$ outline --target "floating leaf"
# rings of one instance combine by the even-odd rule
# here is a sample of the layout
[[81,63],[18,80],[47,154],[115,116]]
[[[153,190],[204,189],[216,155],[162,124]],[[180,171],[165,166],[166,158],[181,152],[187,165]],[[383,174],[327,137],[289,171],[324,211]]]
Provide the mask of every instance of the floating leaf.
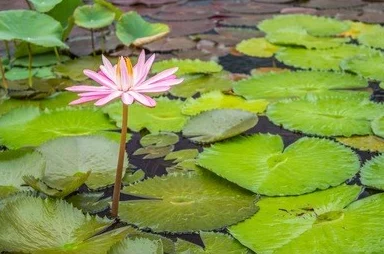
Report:
[[[25,68],[14,67],[5,73],[5,78],[6,76],[7,80],[20,80],[27,79],[29,76],[29,70]],[[32,69],[31,71],[31,75],[33,76],[37,73],[37,69]]]
[[316,37],[308,33],[305,29],[299,27],[295,27],[291,28],[287,28],[278,30],[267,34],[266,38],[270,43],[282,45],[292,45],[303,46],[309,49],[319,49],[334,48],[339,46],[345,43],[349,42],[350,38],[342,38],[320,37]]
[[56,78],[56,75],[53,73],[52,68],[53,67],[41,67],[43,68],[38,68],[36,74],[34,76],[41,79],[51,79]]
[[31,108],[17,108],[3,115],[0,119],[0,144],[1,144],[13,149],[19,148],[25,146],[37,146],[47,141],[58,137],[67,136],[77,136],[94,134],[104,130],[114,129],[114,126],[102,112],[95,109],[85,108],[64,108],[50,111],[50,110],[41,111],[37,108],[29,107]]
[[148,146],[163,147],[176,144],[179,140],[179,136],[177,134],[164,132],[163,133],[149,134],[146,135],[140,139],[140,142],[141,146],[146,147]]
[[310,93],[315,94],[338,94],[352,91],[346,89],[363,89],[368,87],[368,82],[354,75],[330,72],[299,71],[295,72],[291,72],[269,73],[261,75],[252,76],[251,78],[239,81],[234,84],[234,92],[248,99],[278,99],[304,96]]
[[[119,143],[110,140],[103,137],[93,136],[87,136],[83,137],[65,137],[53,140],[42,145],[38,149],[42,154],[46,161],[45,176],[46,181],[52,182],[59,181],[66,181],[67,178],[78,172],[86,172],[91,171],[90,175],[85,183],[89,188],[94,189],[100,188],[114,183],[116,168],[116,154],[118,154],[119,148]],[[127,160],[125,160],[124,169],[127,165]]]
[[122,180],[123,184],[127,185],[132,184],[139,181],[143,180],[145,177],[145,173],[143,170],[139,169],[134,171],[132,170],[126,170],[126,172]]
[[64,29],[63,38],[66,39],[69,35],[74,25],[73,13],[77,7],[82,5],[84,4],[82,0],[63,0],[58,4],[51,10],[47,13],[50,16],[59,21]]
[[336,138],[337,141],[345,145],[362,151],[379,152],[384,152],[384,139],[378,137],[373,135],[368,135],[366,136],[360,136],[344,137],[340,137]]
[[383,190],[384,190],[384,155],[382,154],[380,155],[375,157],[365,163],[361,170],[360,177],[361,175],[361,182],[365,185],[376,189]]
[[372,122],[371,126],[374,133],[374,134],[383,138],[384,138],[384,115],[381,114],[380,116],[375,118]]
[[196,99],[190,98],[185,102],[182,109],[182,113],[188,115],[196,115],[202,112],[207,111],[214,109],[237,109],[247,111],[254,113],[260,113],[264,112],[268,104],[268,101],[262,99],[258,100],[245,100],[240,97],[231,95],[225,95],[219,91],[212,91],[212,92],[204,94],[200,97]]
[[178,163],[182,161],[188,160],[195,159],[199,153],[200,152],[196,149],[185,149],[176,151],[170,153],[165,156],[164,160],[173,160],[173,162]]
[[208,253],[217,253],[240,254],[248,254],[249,250],[238,242],[238,241],[234,239],[228,235],[222,233],[210,232],[200,232],[200,236],[204,245],[204,248],[198,245],[179,239],[177,240],[176,244],[176,249],[177,253],[184,254],[195,253],[193,254]]
[[227,91],[231,90],[232,86],[232,81],[230,78],[230,74],[225,72],[220,72],[215,74],[209,75],[199,74],[191,75],[187,75],[183,76],[184,80],[180,85],[175,86],[174,85],[170,91],[171,94],[175,96],[184,98],[191,97],[197,93],[201,94],[216,90]]
[[28,0],[33,6],[36,11],[41,12],[47,12],[51,10],[58,4],[63,0]]
[[311,192],[317,189],[325,189],[331,186],[335,186],[340,184],[357,173],[360,165],[359,159],[351,149],[347,148],[342,145],[327,139],[311,138],[306,137],[301,139],[284,149],[283,139],[278,135],[264,134],[257,134],[252,136],[242,137],[223,143],[216,144],[209,148],[206,148],[200,155],[198,161],[198,165],[202,166],[223,177],[245,188],[257,193],[271,196],[298,195]]
[[126,228],[120,228],[95,236],[111,225],[113,221],[108,219],[104,219],[83,214],[80,210],[74,208],[69,204],[62,200],[43,199],[36,197],[28,196],[24,196],[11,201],[7,202],[0,213],[0,251],[31,253],[83,253],[87,254],[98,253],[107,253],[110,247],[124,238],[126,234]]
[[59,22],[47,15],[39,13],[35,11],[27,10],[8,10],[0,12],[0,40],[4,40],[8,41],[13,40],[19,40],[45,47],[59,47],[68,48],[61,40],[63,30]]
[[379,25],[371,26],[361,32],[357,38],[357,39],[359,43],[370,47],[384,49],[384,28]]
[[156,241],[145,238],[137,238],[133,239],[127,238],[122,241],[111,248],[108,252],[108,254],[135,254],[139,253],[152,254],[164,254],[163,249],[162,242],[158,240]]
[[250,112],[240,110],[228,109],[224,109],[220,110],[213,110],[204,112],[192,118],[187,122],[182,131],[184,137],[188,137],[191,141],[199,143],[210,143],[226,139],[240,134],[250,129],[256,125],[258,121],[257,115]]
[[215,62],[211,61],[203,61],[196,59],[195,60],[187,59],[182,60],[176,59],[171,59],[169,60],[165,60],[157,62],[153,64],[152,72],[157,73],[173,67],[178,67],[177,75],[203,73],[207,74],[208,73],[216,73],[222,71],[222,66]]
[[374,54],[367,56],[357,56],[343,60],[340,65],[343,70],[349,71],[358,74],[358,75],[368,79],[372,79],[382,81],[384,81],[384,76],[383,72],[384,64],[384,55],[380,54]]
[[276,55],[277,59],[287,65],[293,66],[299,68],[317,70],[332,70],[339,71],[341,62],[345,59],[359,55],[369,55],[379,53],[376,50],[365,47],[358,46],[354,45],[344,45],[336,48],[326,49],[313,50],[297,48],[284,48],[278,51]]
[[10,194],[22,190],[21,186],[25,184],[24,183],[23,176],[27,175],[31,175],[37,177],[42,177],[44,170],[45,162],[42,156],[37,152],[31,149],[20,149],[18,150],[9,150],[0,152],[0,199]]
[[171,167],[166,168],[166,171],[169,173],[181,172],[182,173],[189,172],[193,172],[201,170],[201,167],[197,166],[196,164],[196,160],[194,159],[188,159],[183,161],[182,161],[175,165]]
[[[161,97],[157,99],[157,104],[155,108],[150,108],[143,106],[140,104],[134,104],[130,106],[128,126],[131,130],[137,132],[145,128],[154,133],[167,131],[172,132],[180,132],[188,118],[181,113],[181,106],[183,102],[178,100],[171,100],[165,97]],[[121,126],[122,117],[121,110],[121,102],[113,103],[103,108],[104,112],[108,114],[110,118],[114,120],[117,126]]]
[[174,147],[173,145],[167,145],[169,146],[164,146],[160,147],[156,146],[145,146],[147,147],[137,149],[133,154],[134,155],[146,155],[142,158],[145,159],[152,159],[164,157],[172,151],[173,151]]
[[73,14],[74,20],[77,25],[84,28],[91,29],[97,29],[105,27],[111,25],[115,18],[115,13],[99,4],[95,4],[93,5],[86,5],[77,7]]
[[111,197],[109,197],[103,198],[104,194],[105,193],[100,192],[98,193],[80,193],[72,196],[67,199],[67,201],[73,205],[75,207],[81,210],[86,213],[97,213],[105,210],[110,207],[109,206],[109,202],[111,201]]
[[122,10],[106,0],[95,0],[94,3],[104,7],[115,13],[115,20],[119,20],[122,15],[123,15],[123,11]]
[[282,15],[276,16],[271,19],[265,20],[258,25],[258,28],[268,34],[280,30],[284,28],[300,28],[306,30],[310,35],[317,36],[328,36],[337,35],[349,29],[348,23],[334,19],[323,17],[309,15],[295,14],[291,15]]
[[130,11],[130,12],[123,14],[119,20],[116,25],[116,35],[124,44],[128,46],[132,44],[137,47],[154,41],[158,39],[163,37],[168,34],[170,30],[167,24],[159,23],[150,23],[144,20],[138,13],[134,11]]
[[371,121],[377,116],[383,113],[384,105],[372,102],[361,96],[350,96],[309,96],[299,99],[289,99],[270,104],[267,110],[267,115],[270,120],[277,125],[282,125],[285,129],[304,132],[310,134],[328,136],[344,136],[349,137],[353,135],[367,135],[372,133],[371,128]]
[[238,44],[236,46],[236,50],[242,53],[250,56],[257,57],[266,58],[271,57],[279,50],[279,46],[275,45],[274,45],[269,42],[264,38],[251,38],[253,39],[244,40]]
[[[40,67],[52,65],[57,64],[58,62],[57,56],[53,54],[49,53],[45,54],[33,55],[32,66],[35,67]],[[18,66],[28,67],[29,65],[29,57],[24,57],[20,58],[17,58],[13,63],[13,65]],[[64,55],[60,56],[60,62],[64,62],[69,60],[71,59],[67,56]]]
[[265,198],[260,201],[260,211],[251,218],[230,228],[230,233],[243,244],[258,253],[367,253],[380,253],[384,247],[381,241],[380,224],[384,215],[384,194],[378,194],[353,202],[359,195],[362,187],[342,185],[338,187],[301,196],[293,197]]
[[[205,171],[200,173],[171,174],[153,178],[124,188],[122,192],[132,195],[151,198],[152,199],[145,199],[120,202],[120,218],[124,221],[135,224],[141,228],[149,228],[155,232],[161,232],[165,231],[174,232],[192,232],[198,230],[208,230],[220,228],[233,224],[246,218],[256,212],[257,208],[254,203],[256,197],[243,189],[239,188],[225,180],[217,177]],[[216,215],[220,212],[220,216]]]

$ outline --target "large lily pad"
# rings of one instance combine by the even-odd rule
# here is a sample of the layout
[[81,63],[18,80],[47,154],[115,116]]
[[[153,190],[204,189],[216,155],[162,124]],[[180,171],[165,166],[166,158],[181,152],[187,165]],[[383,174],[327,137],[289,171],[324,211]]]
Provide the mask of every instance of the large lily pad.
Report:
[[67,46],[61,40],[63,29],[60,24],[50,16],[33,11],[27,10],[9,10],[0,12],[0,40],[19,40],[45,47],[61,47],[66,48]]
[[331,140],[305,137],[285,148],[281,137],[277,135],[265,134],[258,134],[248,137],[242,137],[223,143],[216,144],[200,153],[198,160],[198,164],[227,179],[245,188],[257,193],[273,196],[292,195],[296,195],[311,192],[317,189],[325,189],[329,187],[338,185],[354,175],[358,172],[360,164],[359,160],[355,153],[350,149]]
[[365,27],[366,29],[362,31],[361,32],[357,38],[358,42],[364,45],[371,47],[383,49],[384,47],[384,29],[382,26],[378,25],[370,25],[369,27]]
[[384,115],[379,115],[381,116],[376,117],[372,122],[371,126],[374,133],[374,134],[383,138],[384,138]]
[[144,20],[136,11],[131,11],[122,15],[116,26],[116,35],[124,44],[128,46],[132,44],[135,46],[140,46],[154,41],[167,35],[170,31],[168,25],[161,23],[150,23]]
[[263,99],[257,100],[245,100],[240,97],[231,95],[226,95],[218,91],[212,91],[212,92],[204,94],[200,97],[196,99],[191,98],[187,99],[182,108],[182,113],[188,115],[196,115],[202,112],[207,111],[214,109],[235,109],[247,111],[254,113],[260,113],[264,112],[269,102]]
[[280,61],[287,65],[293,66],[298,68],[318,70],[333,70],[337,71],[340,70],[340,65],[343,60],[352,57],[359,55],[360,56],[364,56],[378,53],[378,51],[367,47],[358,46],[354,45],[344,45],[336,48],[313,50],[298,48],[283,48],[276,53],[276,58]]
[[149,228],[155,232],[161,232],[165,231],[174,232],[191,232],[199,230],[208,230],[220,228],[233,224],[246,218],[256,212],[255,197],[247,191],[234,185],[223,179],[219,178],[208,172],[202,172],[200,173],[170,174],[166,176],[156,177],[124,188],[123,192],[131,195],[150,198],[150,199],[135,200],[120,202],[120,218],[124,221],[134,224],[141,228]]
[[96,29],[105,27],[111,25],[115,18],[115,13],[107,8],[103,7],[104,6],[97,4],[92,5],[86,5],[77,7],[73,15],[75,23],[79,26],[84,28],[91,29]]
[[338,187],[297,197],[266,198],[260,201],[260,211],[250,219],[230,228],[230,233],[243,244],[258,253],[381,253],[384,249],[384,244],[381,239],[381,222],[384,215],[384,194],[378,194],[353,202],[359,195],[362,187],[342,185]]
[[[83,137],[64,137],[50,141],[37,148],[42,154],[46,161],[45,173],[44,177],[46,183],[64,182],[73,175],[77,173],[85,173],[91,170],[91,173],[85,183],[89,188],[94,189],[107,186],[114,183],[117,163],[117,157],[119,149],[119,143],[115,142],[103,137],[95,136],[87,136]],[[125,160],[124,169],[128,164],[126,158]]]
[[202,61],[197,59],[193,60],[189,59],[171,59],[169,60],[165,60],[157,62],[153,64],[152,72],[157,73],[173,67],[178,67],[177,75],[203,73],[207,74],[208,73],[216,73],[222,71],[222,66],[215,62],[211,61]]
[[114,246],[108,251],[108,254],[136,254],[140,253],[147,254],[162,254],[164,253],[162,243],[160,240],[151,240],[147,238],[137,238],[133,239],[127,238],[125,239]]
[[383,190],[384,190],[384,155],[382,154],[380,155],[375,157],[365,163],[361,170],[361,182],[365,185],[376,189]]
[[184,98],[191,97],[198,93],[203,94],[214,90],[227,91],[231,90],[233,81],[230,78],[230,74],[226,72],[218,72],[220,73],[208,74],[209,75],[201,74],[197,74],[187,75],[183,76],[184,80],[181,84],[172,87],[170,93],[175,96]]
[[384,105],[370,101],[360,96],[306,96],[305,98],[297,99],[286,99],[269,105],[267,112],[268,118],[274,123],[278,125],[282,125],[285,129],[304,132],[310,134],[328,136],[344,136],[348,137],[354,135],[367,135],[372,133],[371,128],[371,122],[376,116],[381,115],[384,109]]
[[250,56],[257,57],[266,58],[271,57],[279,50],[279,46],[273,44],[269,42],[264,38],[251,38],[253,39],[244,40],[238,44],[236,46],[236,50],[242,53]]
[[12,193],[22,190],[22,186],[24,183],[23,176],[27,175],[31,175],[37,177],[42,177],[44,170],[45,162],[42,156],[37,152],[31,149],[22,149],[18,150],[11,150],[0,152],[0,199]]
[[[156,107],[152,108],[145,107],[140,104],[134,104],[130,106],[128,120],[128,128],[137,132],[145,128],[154,133],[162,131],[176,132],[180,131],[188,119],[188,117],[182,114],[181,111],[182,101],[176,100],[171,100],[165,97],[157,98],[157,103]],[[122,116],[121,111],[122,109],[121,102],[116,102],[104,107],[104,112],[108,114],[110,118],[114,120],[117,126],[121,127]]]
[[51,10],[58,4],[63,0],[28,0],[33,6],[36,11],[41,12],[47,12]]
[[310,35],[317,36],[328,36],[337,35],[344,31],[348,30],[349,24],[345,22],[334,19],[309,15],[293,14],[289,15],[285,15],[275,16],[274,18],[265,20],[258,25],[258,28],[268,34],[280,30],[284,28],[300,28],[306,30]]
[[0,210],[0,224],[2,225],[0,229],[0,251],[31,253],[83,253],[87,254],[100,253],[107,253],[110,247],[125,237],[127,228],[121,228],[114,230],[95,236],[94,235],[100,233],[113,223],[112,220],[86,215],[63,200],[42,199],[37,197],[27,196],[21,196],[6,203],[4,207]]
[[250,129],[256,125],[258,121],[257,115],[250,112],[232,109],[221,109],[219,110],[213,110],[204,112],[192,118],[187,122],[182,131],[183,135],[189,138],[191,141],[199,143],[210,143],[232,137],[242,133]]
[[13,149],[19,148],[25,146],[37,146],[47,141],[58,137],[67,136],[75,136],[95,134],[101,131],[116,128],[102,112],[91,108],[63,108],[50,111],[50,110],[41,111],[35,107],[19,108],[12,110],[0,118],[0,144],[1,144]]
[[272,99],[270,100],[294,97],[300,97],[310,93],[319,94],[337,94],[351,92],[351,89],[362,89],[367,88],[368,82],[354,75],[328,72],[299,71],[297,72],[291,72],[269,73],[262,75],[251,76],[251,78],[239,81],[234,84],[234,92],[248,99]]
[[346,59],[342,61],[340,66],[344,70],[352,72],[357,74],[365,78],[370,79],[381,81],[384,81],[384,76],[383,72],[384,64],[384,55],[380,54],[370,54],[372,55],[357,56]]

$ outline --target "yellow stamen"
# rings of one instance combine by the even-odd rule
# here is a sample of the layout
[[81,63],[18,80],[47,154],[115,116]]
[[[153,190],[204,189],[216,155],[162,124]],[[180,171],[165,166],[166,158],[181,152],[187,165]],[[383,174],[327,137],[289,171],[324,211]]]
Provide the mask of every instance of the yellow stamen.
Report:
[[129,58],[128,57],[124,57],[125,62],[127,67],[128,76],[131,77],[133,76],[133,69],[132,64]]

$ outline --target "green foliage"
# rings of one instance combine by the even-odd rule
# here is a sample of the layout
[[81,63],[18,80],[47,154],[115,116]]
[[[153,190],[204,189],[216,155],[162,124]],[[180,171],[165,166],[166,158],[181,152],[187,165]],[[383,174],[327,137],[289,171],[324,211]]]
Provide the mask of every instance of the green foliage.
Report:
[[384,69],[384,55],[380,54],[370,54],[372,55],[357,56],[353,57],[343,60],[340,66],[343,70],[352,72],[357,74],[365,78],[375,80],[384,81],[384,75],[382,70]]
[[109,203],[112,199],[109,197],[103,198],[104,194],[103,192],[95,193],[90,192],[92,193],[80,193],[72,196],[67,199],[67,201],[73,205],[75,207],[81,210],[86,213],[97,213],[103,211],[108,208],[109,208]]
[[357,39],[359,43],[370,47],[384,49],[384,29],[382,26],[378,25],[374,25],[364,30],[358,35]]
[[269,42],[264,38],[251,38],[253,39],[249,39],[241,41],[240,43],[236,45],[236,50],[246,55],[252,56],[255,57],[266,58],[271,57],[279,50],[279,46],[272,44]]
[[81,6],[76,8],[73,15],[75,24],[81,27],[89,29],[96,29],[105,27],[111,25],[115,18],[115,13],[107,8],[103,7],[104,6],[97,4],[92,5],[87,5]]
[[337,141],[345,145],[362,151],[377,152],[384,152],[384,139],[381,138],[374,135],[367,135],[365,136],[360,136],[344,137],[340,137],[336,138]]
[[160,61],[153,64],[152,73],[158,73],[164,70],[175,67],[179,68],[176,74],[179,75],[191,74],[202,73],[208,74],[209,73],[216,73],[222,71],[222,66],[217,63],[213,61],[202,61],[198,59],[193,60],[189,59],[176,59],[172,58],[174,59]]
[[373,133],[376,135],[381,137],[384,138],[384,115],[380,115],[373,120],[371,125]]
[[165,156],[164,160],[173,160],[173,162],[178,163],[182,161],[194,159],[198,156],[199,152],[197,149],[186,149],[182,150],[174,151]]
[[384,190],[384,155],[382,154],[378,156],[377,156],[365,163],[361,170],[361,182],[365,185],[376,189],[383,190]]
[[36,11],[41,12],[47,12],[51,10],[58,4],[63,0],[28,0],[33,6]]
[[163,249],[162,242],[159,240],[156,241],[145,238],[137,238],[133,239],[128,238],[124,239],[124,240],[112,247],[108,254],[136,254],[140,253],[147,254],[164,254]]
[[162,132],[164,133],[148,134],[146,135],[140,139],[140,144],[144,147],[150,146],[163,147],[176,144],[179,140],[179,136],[173,133]]
[[284,149],[283,141],[281,137],[277,135],[265,134],[256,134],[256,135],[234,139],[224,143],[217,144],[205,149],[200,155],[198,159],[198,165],[208,169],[217,174],[253,192],[271,196],[298,195],[311,192],[317,189],[325,189],[331,186],[335,186],[343,182],[357,173],[360,164],[357,156],[352,150],[332,141],[326,139],[310,138],[306,137],[299,140]]
[[156,146],[145,146],[147,147],[137,149],[133,154],[134,155],[146,155],[142,158],[145,159],[152,159],[164,157],[172,151],[173,151],[174,147],[173,145],[167,145],[169,146],[164,146],[160,147]]

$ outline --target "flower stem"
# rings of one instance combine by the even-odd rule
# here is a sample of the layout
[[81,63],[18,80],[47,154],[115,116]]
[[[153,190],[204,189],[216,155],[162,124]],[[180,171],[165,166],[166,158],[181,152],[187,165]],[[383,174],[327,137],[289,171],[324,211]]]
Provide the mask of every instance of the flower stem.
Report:
[[32,52],[30,43],[27,44],[28,49],[29,61],[28,68],[29,72],[29,76],[28,81],[29,87],[32,87]]
[[7,89],[8,89],[8,83],[6,79],[5,74],[4,65],[3,67],[1,56],[0,59],[0,69],[2,77],[2,83],[4,88]]
[[120,194],[122,179],[123,168],[125,155],[126,142],[128,119],[128,105],[127,105],[123,103],[123,109],[122,126],[120,143],[120,147],[117,167],[114,188],[113,192],[112,209],[111,213],[112,217],[117,217],[118,215],[118,209],[120,197]]
[[61,60],[59,52],[57,48],[58,47],[54,47],[54,50],[58,63],[61,63]]
[[4,41],[6,51],[7,55],[7,57],[9,60],[10,61],[11,61],[11,57],[9,45],[8,41]]
[[93,56],[96,56],[95,48],[94,33],[93,29],[91,29],[91,41],[93,53]]

